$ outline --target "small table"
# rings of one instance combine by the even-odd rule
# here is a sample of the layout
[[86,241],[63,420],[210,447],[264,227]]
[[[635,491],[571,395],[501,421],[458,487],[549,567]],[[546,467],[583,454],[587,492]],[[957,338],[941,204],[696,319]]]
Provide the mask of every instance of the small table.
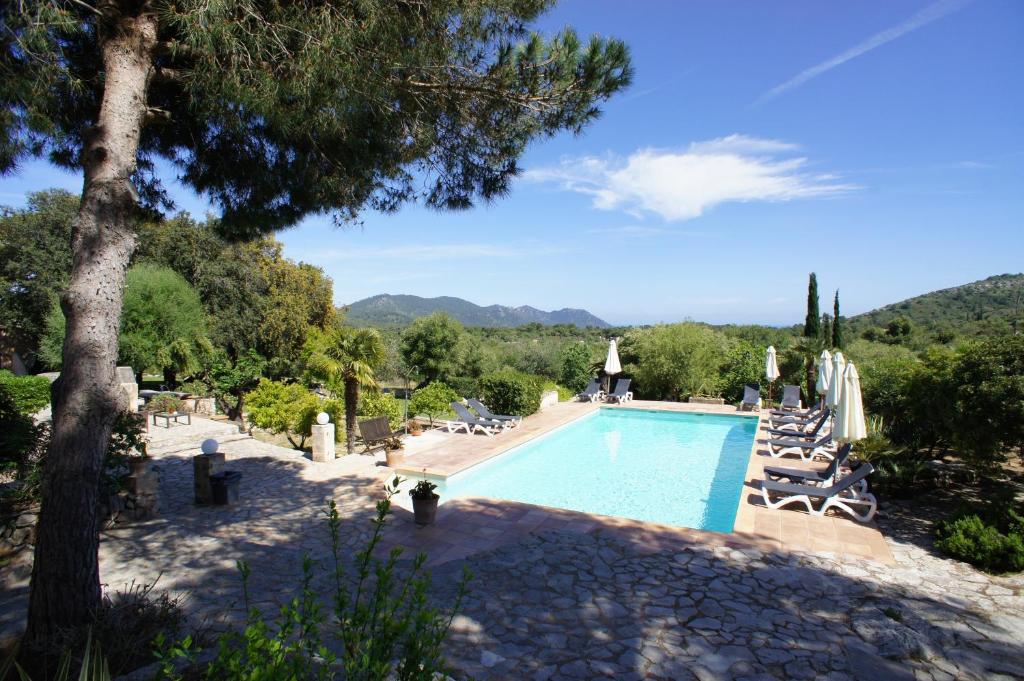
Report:
[[175,413],[158,412],[153,414],[153,421],[154,425],[157,425],[157,419],[161,418],[165,420],[165,427],[169,429],[172,420],[176,423],[180,422],[180,419],[184,418],[187,424],[191,426],[191,417],[190,413],[179,412]]

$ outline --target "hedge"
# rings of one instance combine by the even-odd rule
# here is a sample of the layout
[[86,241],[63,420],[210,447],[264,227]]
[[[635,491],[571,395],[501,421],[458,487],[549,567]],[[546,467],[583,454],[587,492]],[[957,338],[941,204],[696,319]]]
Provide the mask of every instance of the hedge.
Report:
[[543,377],[528,374],[508,369],[506,369],[480,378],[479,385],[483,401],[493,413],[526,416],[539,411],[545,381]]
[[7,370],[0,370],[0,389],[8,395],[13,402],[15,408],[20,414],[31,415],[46,407],[50,402],[50,381],[42,376],[17,376]]

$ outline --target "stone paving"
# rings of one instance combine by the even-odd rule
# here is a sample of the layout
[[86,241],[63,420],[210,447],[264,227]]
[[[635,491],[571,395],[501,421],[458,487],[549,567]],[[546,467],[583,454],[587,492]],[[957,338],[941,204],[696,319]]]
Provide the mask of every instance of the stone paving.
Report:
[[[448,650],[461,678],[494,679],[520,678],[539,679],[844,679],[989,679],[1024,678],[1023,578],[994,579],[953,561],[940,559],[917,547],[894,545],[896,567],[868,561],[853,563],[823,556],[693,546],[681,552],[643,552],[598,530],[588,533],[549,531],[464,561],[475,572],[470,599],[455,620]],[[464,564],[451,562],[435,570],[435,578],[448,585]],[[450,587],[444,586],[438,601],[451,597]]]
[[[456,579],[465,564],[475,572],[470,597],[455,620],[447,648],[456,678],[513,679],[641,678],[708,679],[986,679],[1024,678],[1024,576],[992,577],[933,554],[923,532],[915,532],[893,506],[880,512],[879,523],[893,556],[893,564],[730,542],[704,541],[697,531],[684,542],[662,540],[631,525],[611,526],[605,524],[540,526],[507,544],[433,566],[437,604],[449,604]],[[163,510],[158,518],[105,531],[101,547],[101,572],[110,590],[134,581],[189,595],[184,607],[197,618],[214,622],[237,621],[241,614],[237,560],[245,560],[254,568],[250,588],[255,603],[268,613],[296,594],[304,553],[321,562],[329,560],[329,545],[323,511],[327,498],[338,500],[347,555],[366,540],[376,499],[389,472],[367,456],[345,457],[331,464],[315,464],[301,454],[222,431],[199,418],[194,430],[172,429],[152,451],[162,474]],[[231,508],[202,508],[192,505],[191,437],[222,434],[229,469],[242,471],[242,502]],[[16,627],[25,603],[26,569],[6,569],[2,581],[2,627]],[[409,518],[401,510],[392,521],[396,529]],[[419,547],[431,553],[429,540]]]

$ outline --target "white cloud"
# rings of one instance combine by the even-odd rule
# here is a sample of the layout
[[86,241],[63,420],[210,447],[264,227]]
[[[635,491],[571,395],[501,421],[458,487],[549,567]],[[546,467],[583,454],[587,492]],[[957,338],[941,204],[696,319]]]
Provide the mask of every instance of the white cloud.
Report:
[[765,102],[801,85],[818,76],[866,53],[927,25],[966,6],[974,0],[940,0],[923,9],[905,21],[873,35],[857,45],[831,58],[801,72],[789,80],[769,90],[758,99],[757,103]]
[[798,147],[785,141],[756,138],[735,134],[727,137],[693,143],[684,152],[649,148],[638,150],[625,159],[613,156],[563,159],[559,165],[528,170],[525,175],[526,180],[557,183],[564,189],[591,196],[594,207],[603,210],[622,210],[635,215],[654,213],[669,221],[690,220],[721,203],[761,201],[777,202],[805,198],[832,196],[855,190],[856,186],[838,181],[835,174],[809,173],[807,158],[791,155]]

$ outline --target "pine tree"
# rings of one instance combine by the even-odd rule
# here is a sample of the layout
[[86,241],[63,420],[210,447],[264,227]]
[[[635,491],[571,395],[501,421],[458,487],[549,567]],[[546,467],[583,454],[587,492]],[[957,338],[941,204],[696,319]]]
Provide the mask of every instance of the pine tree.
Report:
[[23,650],[40,644],[64,628],[85,624],[101,602],[96,514],[102,463],[121,399],[114,371],[126,270],[138,239],[138,218],[147,212],[171,207],[155,162],[163,158],[182,182],[221,207],[220,231],[234,240],[251,239],[295,224],[308,214],[332,213],[339,222],[353,221],[365,207],[388,212],[415,198],[434,208],[461,209],[508,193],[518,159],[530,143],[565,130],[578,133],[599,114],[599,104],[631,82],[630,58],[623,42],[595,37],[584,45],[569,28],[547,40],[527,29],[552,3],[533,0],[324,0],[320,2],[229,0],[22,0],[0,4],[0,173],[12,172],[23,157],[43,157],[84,175],[82,198],[72,226],[73,267],[61,303],[67,320],[63,373],[54,385],[52,442],[48,454]]
[[832,325],[832,346],[837,349],[843,349],[844,345],[843,331],[840,313],[839,295],[837,288],[834,298]]

